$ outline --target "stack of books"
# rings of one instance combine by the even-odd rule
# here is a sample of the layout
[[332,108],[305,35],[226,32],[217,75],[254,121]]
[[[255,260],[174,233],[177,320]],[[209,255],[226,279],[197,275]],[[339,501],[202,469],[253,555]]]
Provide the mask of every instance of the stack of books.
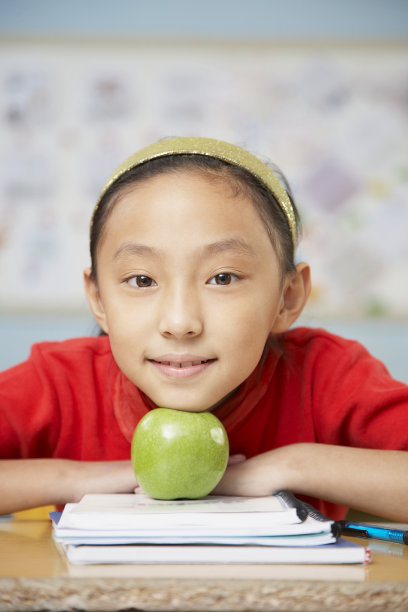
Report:
[[321,564],[364,563],[369,562],[369,554],[365,547],[335,536],[334,524],[286,491],[276,495],[260,498],[212,496],[197,500],[181,500],[167,501],[155,500],[143,494],[87,494],[79,503],[66,505],[62,513],[52,513],[54,539],[72,564],[194,564],[218,563],[237,564],[306,563]]

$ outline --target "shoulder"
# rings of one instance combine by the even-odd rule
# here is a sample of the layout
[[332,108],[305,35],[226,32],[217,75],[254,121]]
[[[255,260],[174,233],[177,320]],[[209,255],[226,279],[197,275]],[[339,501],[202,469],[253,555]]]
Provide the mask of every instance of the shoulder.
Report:
[[112,355],[109,340],[107,336],[76,338],[66,340],[47,342],[39,342],[32,345],[28,359],[0,373],[1,380],[9,378],[22,371],[47,369],[49,370],[54,365],[73,364],[80,368],[84,363],[98,361],[106,359],[110,359]]
[[304,383],[318,401],[324,401],[331,397],[333,401],[340,401],[342,397],[349,405],[352,400],[361,404],[363,399],[377,405],[378,401],[389,402],[394,401],[397,396],[406,404],[407,387],[404,383],[394,380],[384,363],[373,355],[358,341],[344,338],[321,329],[297,328],[286,333],[283,343],[285,355],[289,364],[294,364],[294,369],[301,374]]
[[61,341],[43,342],[35,344],[31,347],[31,352],[28,361],[38,372],[42,372],[48,377],[52,377],[62,372],[74,374],[81,378],[83,376],[89,376],[89,372],[97,373],[101,368],[105,371],[112,359],[112,355],[109,340],[107,336],[102,336],[98,337],[85,337],[77,338]]
[[76,338],[60,341],[52,341],[37,343],[32,346],[31,351],[30,358],[35,360],[38,359],[60,359],[94,358],[106,356],[110,356],[111,352],[109,340],[107,336],[99,336],[95,337],[86,337]]
[[369,370],[388,374],[386,367],[381,361],[377,359],[358,341],[345,338],[319,328],[298,327],[290,330],[283,335],[282,340],[285,355],[289,363],[295,363],[304,371],[308,371],[314,378],[318,372],[321,378],[331,377],[335,374],[340,377],[347,372],[361,374],[365,370]]
[[0,375],[0,382],[2,386],[9,381],[15,381],[23,377],[30,377],[34,380],[40,380],[60,378],[64,375],[75,374],[79,377],[84,376],[89,376],[89,371],[106,370],[107,364],[111,363],[112,357],[109,340],[106,336],[101,337],[87,337],[58,341],[44,342],[33,344],[27,360],[4,371]]
[[97,397],[106,387],[113,368],[116,373],[108,337],[86,337],[56,342],[42,342],[33,345],[29,356],[27,360],[0,373],[0,395],[2,407],[8,405],[12,408],[14,404],[22,407],[26,405],[36,405],[40,402],[49,407],[62,405],[68,401],[69,405],[78,405],[78,398],[85,396],[89,398]]
[[337,354],[341,353],[354,354],[368,354],[368,350],[356,340],[347,339],[320,328],[298,327],[290,330],[282,335],[283,344],[287,352],[298,352],[307,354],[312,352],[316,354],[320,352]]

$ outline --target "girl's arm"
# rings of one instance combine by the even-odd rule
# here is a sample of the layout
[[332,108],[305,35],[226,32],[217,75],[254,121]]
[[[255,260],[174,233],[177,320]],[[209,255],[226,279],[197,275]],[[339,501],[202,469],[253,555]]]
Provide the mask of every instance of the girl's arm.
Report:
[[17,460],[0,460],[0,515],[35,507],[55,504],[57,505],[79,501],[85,493],[120,493],[133,492],[137,484],[130,461],[88,462],[59,459],[17,459]]
[[408,522],[408,452],[400,451],[364,449],[314,443],[301,443],[286,446],[264,453],[242,462],[230,465],[214,493],[232,495],[263,496],[273,494],[280,490],[287,489],[295,493],[314,497],[399,521]]

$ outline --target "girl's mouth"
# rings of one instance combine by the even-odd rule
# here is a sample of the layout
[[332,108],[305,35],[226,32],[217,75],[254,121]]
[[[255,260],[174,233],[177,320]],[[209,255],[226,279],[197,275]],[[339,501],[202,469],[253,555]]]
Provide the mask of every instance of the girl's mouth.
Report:
[[169,378],[188,378],[199,374],[207,370],[217,359],[190,359],[184,358],[175,360],[171,359],[166,359],[150,359],[149,361],[160,373]]
[[200,364],[206,363],[211,360],[200,360],[198,361],[188,361],[184,362],[168,361],[163,361],[157,362],[162,364],[163,365],[167,365],[178,368],[188,367],[202,365]]

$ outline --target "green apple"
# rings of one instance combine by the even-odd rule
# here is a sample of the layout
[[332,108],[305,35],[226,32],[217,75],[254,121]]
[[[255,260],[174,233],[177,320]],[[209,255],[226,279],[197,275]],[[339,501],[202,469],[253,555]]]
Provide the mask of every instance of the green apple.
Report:
[[131,453],[132,463],[138,483],[147,494],[153,498],[166,500],[182,498],[196,499],[208,495],[222,478],[227,465],[229,453],[229,444],[226,432],[220,420],[210,412],[194,413],[164,408],[156,408],[147,413],[141,420],[135,430],[132,441]]

